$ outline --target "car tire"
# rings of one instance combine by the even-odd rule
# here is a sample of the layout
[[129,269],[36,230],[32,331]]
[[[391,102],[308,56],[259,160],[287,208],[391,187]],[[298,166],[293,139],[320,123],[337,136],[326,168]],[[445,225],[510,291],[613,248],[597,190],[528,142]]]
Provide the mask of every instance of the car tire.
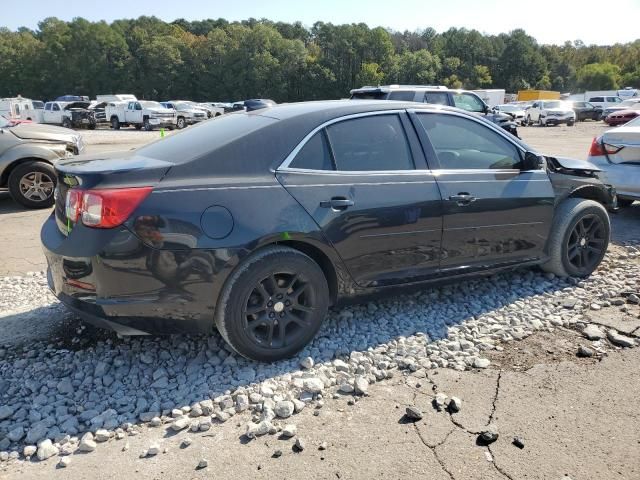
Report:
[[[54,168],[51,164],[40,161],[29,161],[16,166],[12,171],[8,180],[8,187],[10,195],[15,201],[28,208],[44,208],[52,206],[54,202],[54,192],[56,185],[56,177]],[[28,193],[29,183],[32,183],[42,189],[31,194]]]
[[176,125],[177,130],[178,129],[184,129],[186,126],[186,121],[184,117],[178,117]]
[[598,266],[604,257],[609,243],[611,229],[609,216],[604,206],[595,201],[579,198],[568,198],[558,206],[555,213],[551,231],[547,244],[548,261],[541,266],[543,270],[559,276],[585,277],[591,274]]
[[136,124],[135,123],[134,128],[139,131],[141,130],[143,126],[140,124]]
[[569,121],[568,123],[567,121],[567,126],[571,127],[575,125],[575,121]]
[[115,130],[119,130],[120,128],[120,123],[118,118],[114,116],[114,117],[111,118],[111,128]]
[[[269,246],[250,256],[238,266],[228,279],[220,295],[215,316],[215,323],[220,333],[234,351],[247,358],[260,361],[270,362],[290,357],[299,351],[315,336],[325,317],[329,304],[329,289],[323,271],[314,260],[298,250],[280,246]],[[287,320],[283,327],[281,318]]]
[[143,127],[145,131],[152,131],[153,129],[153,125],[151,125],[148,118],[145,118],[143,122]]
[[525,123],[527,126],[531,126],[532,124],[531,117],[528,115],[526,118]]
[[91,130],[95,130],[97,126],[97,124],[95,123],[91,123],[88,125],[88,129]]
[[65,117],[62,122],[62,127],[71,129],[72,127],[72,123],[70,119],[66,117]]
[[543,121],[541,117],[540,116],[538,120],[538,124],[540,127],[544,127],[546,126],[546,122]]

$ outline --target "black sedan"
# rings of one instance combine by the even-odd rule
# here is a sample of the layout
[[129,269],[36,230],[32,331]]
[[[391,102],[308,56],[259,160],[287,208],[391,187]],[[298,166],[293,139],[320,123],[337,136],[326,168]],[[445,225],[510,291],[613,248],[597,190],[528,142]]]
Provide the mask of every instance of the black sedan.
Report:
[[577,101],[573,102],[572,107],[576,115],[576,121],[584,121],[588,119],[593,120],[600,120],[602,116],[603,112],[602,107],[596,106],[588,102],[581,102]]
[[137,150],[120,154],[77,157],[56,166],[59,178],[55,211],[42,228],[41,237],[49,266],[48,281],[57,298],[89,322],[127,334],[219,331],[235,351],[254,359],[270,361],[293,355],[315,336],[330,306],[352,296],[420,282],[436,282],[534,264],[559,275],[587,276],[598,266],[607,249],[610,227],[606,206],[615,204],[615,193],[596,179],[596,167],[586,162],[540,156],[514,137],[479,117],[451,107],[399,102],[337,101],[291,104],[222,116]]

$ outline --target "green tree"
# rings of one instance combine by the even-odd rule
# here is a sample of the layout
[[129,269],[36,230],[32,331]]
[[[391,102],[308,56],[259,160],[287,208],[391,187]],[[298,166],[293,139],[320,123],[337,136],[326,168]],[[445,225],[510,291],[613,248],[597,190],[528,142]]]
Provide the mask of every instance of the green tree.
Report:
[[621,75],[621,70],[619,66],[608,63],[591,63],[580,68],[576,73],[577,85],[586,90],[601,90],[618,89],[620,85]]

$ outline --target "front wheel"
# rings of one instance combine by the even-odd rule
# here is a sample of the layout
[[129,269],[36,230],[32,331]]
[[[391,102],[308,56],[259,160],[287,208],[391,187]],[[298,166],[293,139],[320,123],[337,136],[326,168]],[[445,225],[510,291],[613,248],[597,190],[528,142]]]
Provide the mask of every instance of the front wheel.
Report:
[[576,121],[568,121],[567,124],[567,126],[571,127],[574,126],[575,122]]
[[144,119],[143,126],[145,131],[151,131],[153,130],[153,126],[150,123],[149,119],[147,118],[148,119]]
[[272,246],[259,251],[245,260],[228,279],[220,296],[214,320],[221,335],[236,352],[250,359],[269,362],[289,357],[299,351],[314,337],[321,325],[329,306],[329,289],[323,272],[316,262],[300,251],[286,247]]
[[530,116],[528,115],[526,118],[525,123],[527,126],[531,126],[532,125],[532,121]]
[[62,122],[62,126],[65,128],[72,128],[72,123],[70,119],[66,117],[65,117]]
[[54,192],[56,185],[56,176],[53,166],[47,163],[38,161],[34,161],[21,164],[12,170],[8,180],[8,186],[11,197],[17,202],[26,207],[31,208],[43,208],[50,207],[54,202]]
[[176,126],[178,129],[182,129],[186,127],[186,121],[184,117],[179,117],[177,120]]
[[547,244],[549,259],[542,267],[545,271],[561,276],[585,277],[589,275],[598,267],[607,251],[610,237],[610,220],[606,210],[601,204],[596,201],[578,198],[568,198],[559,205],[555,213],[551,232]]
[[538,125],[541,127],[545,127],[547,122],[543,121],[542,117],[539,117],[538,121]]

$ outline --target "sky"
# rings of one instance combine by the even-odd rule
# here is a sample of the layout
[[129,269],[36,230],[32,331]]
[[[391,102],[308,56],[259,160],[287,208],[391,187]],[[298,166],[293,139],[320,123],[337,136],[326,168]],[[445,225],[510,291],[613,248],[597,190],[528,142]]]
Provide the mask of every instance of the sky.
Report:
[[561,44],[567,41],[581,40],[586,44],[605,45],[632,41],[640,37],[637,20],[640,16],[640,0],[618,0],[607,2],[583,0],[456,0],[452,1],[434,0],[358,0],[322,0],[311,2],[299,0],[40,0],[5,0],[2,4],[1,26],[14,30],[22,26],[35,29],[39,21],[51,15],[67,21],[79,16],[92,21],[137,17],[143,15],[153,15],[167,21],[183,18],[190,20],[221,17],[231,21],[254,17],[286,22],[300,21],[308,27],[318,20],[335,24],[364,22],[371,27],[380,26],[400,31],[422,29],[430,26],[441,32],[451,27],[476,29],[484,33],[495,34],[522,28],[543,44]]

